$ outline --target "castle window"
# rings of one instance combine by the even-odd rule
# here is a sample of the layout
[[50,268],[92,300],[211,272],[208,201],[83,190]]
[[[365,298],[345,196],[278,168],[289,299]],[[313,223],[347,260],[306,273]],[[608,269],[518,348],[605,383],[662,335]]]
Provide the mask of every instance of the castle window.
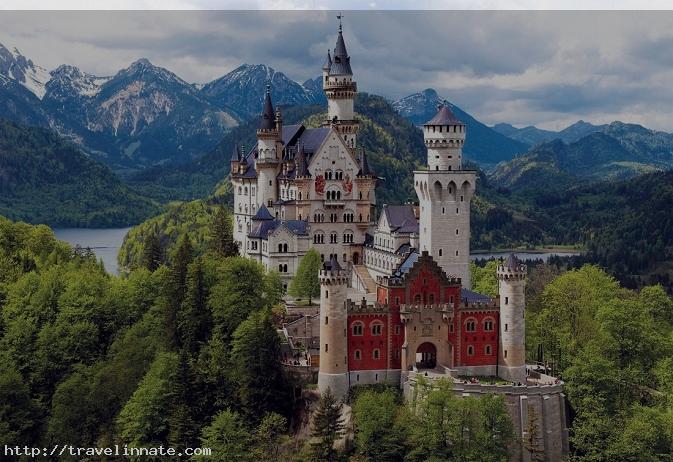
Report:
[[441,257],[443,253],[442,248],[441,250],[440,248],[438,253],[440,257]]
[[470,344],[467,348],[467,355],[469,356],[473,356],[474,354],[474,347],[471,345]]
[[325,298],[328,298],[329,296],[329,292],[327,289],[325,292]]
[[485,319],[487,320],[484,320],[484,331],[491,332],[489,331],[493,331],[494,324],[493,320],[489,319]]
[[325,316],[325,325],[328,325],[328,318],[329,320],[328,316]]
[[459,251],[457,250],[456,249],[455,255],[458,256],[459,255]]
[[435,298],[434,294],[430,294],[428,298],[428,301],[430,305],[431,305],[435,303]]
[[382,329],[383,325],[379,322],[376,322],[372,324],[371,329],[372,335],[377,336],[381,335],[382,333]]
[[505,299],[505,303],[507,306],[508,302],[508,298],[506,295]]
[[421,302],[421,298],[420,294],[416,294],[414,298],[414,302],[417,304],[420,304]]
[[507,332],[508,330],[508,325],[506,322],[505,325],[504,331]]
[[454,326],[452,322],[450,325],[449,323],[449,332],[453,333],[454,331]]
[[399,297],[395,297],[395,304],[398,305],[399,305],[400,302],[400,298]]
[[504,358],[507,358],[507,350],[504,350]]
[[374,349],[373,352],[373,359],[378,360],[380,357],[380,350],[378,349]]
[[355,322],[357,323],[353,323],[352,328],[353,336],[362,336],[363,334],[363,324],[360,322]]
[[354,356],[356,360],[360,360],[361,358],[361,351],[359,350],[355,350],[354,355]]
[[469,318],[469,319],[465,321],[465,330],[468,332],[475,332],[476,330],[476,320],[473,319],[475,318]]
[[396,325],[395,328],[395,334],[398,335],[399,335],[401,330],[400,325]]
[[484,351],[485,355],[490,355],[492,354],[492,350],[491,345],[486,345]]

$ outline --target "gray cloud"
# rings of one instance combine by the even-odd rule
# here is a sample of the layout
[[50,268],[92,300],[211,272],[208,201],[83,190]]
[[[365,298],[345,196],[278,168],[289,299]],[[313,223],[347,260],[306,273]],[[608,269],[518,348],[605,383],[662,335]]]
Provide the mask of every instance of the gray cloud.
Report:
[[[394,99],[430,86],[486,123],[506,121],[518,124],[557,128],[580,118],[598,123],[619,119],[673,132],[671,109],[673,102],[673,12],[567,12],[441,11],[346,11],[345,16],[345,37],[360,89]],[[269,64],[299,82],[318,75],[327,49],[333,47],[336,33],[335,13],[326,11],[197,11],[37,12],[0,12],[0,43],[17,48],[37,63],[51,69],[64,62],[98,75],[110,75],[142,56],[174,72],[187,81],[205,82],[219,77],[244,62]]]

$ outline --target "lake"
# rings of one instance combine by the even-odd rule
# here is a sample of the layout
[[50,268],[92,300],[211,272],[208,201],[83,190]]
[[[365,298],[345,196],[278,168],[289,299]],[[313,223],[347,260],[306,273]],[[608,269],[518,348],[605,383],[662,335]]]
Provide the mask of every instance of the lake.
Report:
[[131,228],[100,229],[71,228],[57,229],[53,229],[57,239],[65,241],[74,246],[78,245],[84,248],[90,247],[98,258],[102,260],[106,270],[108,273],[118,275],[119,271],[117,260],[117,255],[122,244],[125,236]]
[[[98,258],[103,260],[106,271],[112,274],[119,275],[119,270],[117,260],[117,255],[122,244],[125,236],[131,228],[103,229],[68,228],[64,229],[54,229],[56,237],[73,245],[79,245],[84,248],[88,247],[92,249]],[[579,252],[566,252],[553,251],[549,252],[516,252],[517,257],[524,261],[540,259],[547,261],[550,256],[557,255],[566,256],[579,255]],[[507,258],[510,252],[506,251],[471,254],[469,259]]]

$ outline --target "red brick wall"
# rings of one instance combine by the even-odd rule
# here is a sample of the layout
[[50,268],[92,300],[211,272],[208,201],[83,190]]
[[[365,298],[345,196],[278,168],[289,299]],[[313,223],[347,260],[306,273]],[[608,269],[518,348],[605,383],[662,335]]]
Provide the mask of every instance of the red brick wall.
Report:
[[[388,314],[352,314],[348,316],[348,341],[349,363],[349,370],[374,370],[387,369],[388,351]],[[363,333],[359,336],[353,335],[353,325],[357,322],[363,323]],[[372,335],[372,325],[376,322],[382,323],[382,331],[381,335]],[[375,360],[373,354],[375,349],[379,349],[379,358]],[[360,360],[356,359],[356,352],[358,349],[361,353]]]

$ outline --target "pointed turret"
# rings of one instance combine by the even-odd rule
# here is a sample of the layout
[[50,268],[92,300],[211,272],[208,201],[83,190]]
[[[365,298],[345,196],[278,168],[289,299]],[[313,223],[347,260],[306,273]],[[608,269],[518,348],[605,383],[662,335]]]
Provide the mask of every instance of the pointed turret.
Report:
[[329,71],[332,64],[332,60],[331,58],[330,51],[328,50],[326,59],[324,64],[322,68],[323,70],[328,72]]
[[353,73],[350,64],[350,57],[348,56],[343,36],[341,25],[340,25],[336,44],[333,55],[334,55],[330,68],[329,75],[353,75]]
[[262,204],[262,205],[252,219],[254,221],[260,221],[273,220],[274,218],[266,206],[267,205]]
[[235,144],[233,149],[231,157],[231,161],[232,163],[241,161],[240,160],[240,155],[239,146],[236,144]]
[[308,162],[306,157],[303,142],[298,149],[297,157],[295,159],[297,171],[296,177],[310,177],[310,174],[308,170]]
[[265,96],[264,100],[263,111],[261,116],[260,129],[263,130],[273,130],[275,127],[275,112],[272,104],[271,97],[270,85],[267,84]]
[[369,176],[375,176],[369,165],[366,155],[366,152],[363,147],[361,150],[361,154],[359,158],[359,169],[358,176],[364,177]]

